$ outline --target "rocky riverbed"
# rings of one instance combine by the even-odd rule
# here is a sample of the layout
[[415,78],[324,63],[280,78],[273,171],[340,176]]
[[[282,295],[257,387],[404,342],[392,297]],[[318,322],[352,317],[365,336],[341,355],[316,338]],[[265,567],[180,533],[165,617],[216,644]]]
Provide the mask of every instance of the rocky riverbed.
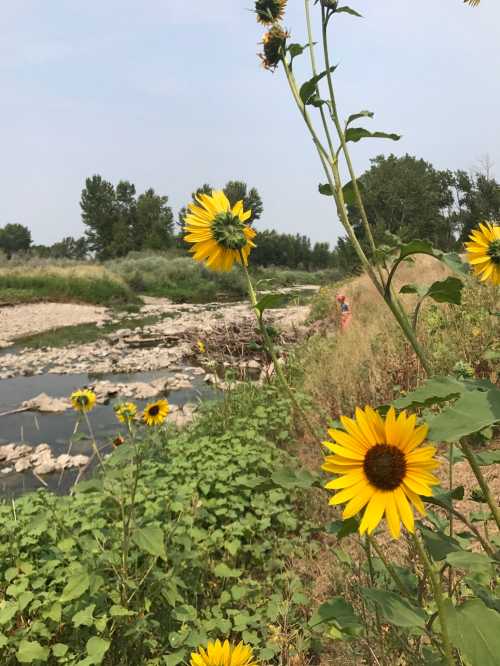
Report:
[[[253,312],[246,303],[194,305],[175,305],[165,299],[146,298],[144,307],[135,315],[126,314],[127,328],[118,327],[122,318],[114,312],[94,308],[83,313],[78,306],[50,304],[49,328],[91,321],[101,328],[111,321],[114,330],[96,341],[59,348],[23,348],[16,344],[15,330],[20,318],[30,315],[22,306],[1,309],[3,337],[9,336],[4,344],[9,346],[0,353],[0,492],[15,493],[45,485],[57,490],[61,488],[57,478],[65,474],[67,485],[87,468],[92,452],[89,437],[80,439],[67,451],[76,419],[67,396],[74,390],[86,385],[95,391],[98,405],[92,414],[97,438],[111,451],[111,441],[120,432],[112,407],[113,402],[128,399],[135,400],[141,409],[148,401],[167,395],[171,408],[169,422],[181,428],[194,418],[199,401],[205,398],[216,398],[220,391],[243,379],[263,381],[275,371],[262,348]],[[280,353],[286,353],[286,346],[300,339],[306,332],[307,306],[292,305],[286,308],[266,311],[266,319]],[[17,330],[23,334],[32,331],[25,321]],[[33,326],[38,333],[43,329],[43,323],[39,318]],[[76,320],[68,315],[71,306],[78,309]],[[155,323],[143,326],[145,318]]]

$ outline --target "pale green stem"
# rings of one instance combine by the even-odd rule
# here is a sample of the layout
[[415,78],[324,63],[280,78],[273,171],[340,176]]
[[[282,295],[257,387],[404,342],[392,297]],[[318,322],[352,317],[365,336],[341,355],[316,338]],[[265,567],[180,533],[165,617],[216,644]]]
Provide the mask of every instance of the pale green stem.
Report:
[[94,452],[98,459],[101,467],[104,469],[104,463],[98,447],[95,435],[87,412],[83,411],[84,416],[86,423],[91,439],[91,441]]
[[416,532],[413,536],[413,541],[424,568],[430,580],[434,598],[437,607],[440,623],[441,635],[445,656],[448,666],[455,666],[455,661],[453,655],[453,649],[449,638],[448,627],[443,595],[438,572],[435,569],[428,556],[426,551]]
[[478,482],[498,528],[500,531],[500,512],[484,476],[480,468],[480,466],[474,453],[468,443],[464,440],[461,440],[461,446],[462,450],[468,461]]
[[411,598],[411,594],[402,580],[399,576],[396,571],[392,565],[387,559],[385,555],[375,538],[371,536],[367,536],[368,541],[373,548],[384,565],[391,578],[392,578],[396,585],[402,595],[408,598]]
[[262,318],[262,315],[256,306],[258,302],[254,287],[242,254],[240,250],[240,258],[242,267],[246,278],[249,296],[252,307],[255,313],[261,334],[263,338],[265,347],[269,354],[273,363],[276,374],[282,386],[289,397],[310,433],[314,439],[321,439],[320,435],[315,428],[306,413],[301,406],[289,385],[275,351],[274,346]]

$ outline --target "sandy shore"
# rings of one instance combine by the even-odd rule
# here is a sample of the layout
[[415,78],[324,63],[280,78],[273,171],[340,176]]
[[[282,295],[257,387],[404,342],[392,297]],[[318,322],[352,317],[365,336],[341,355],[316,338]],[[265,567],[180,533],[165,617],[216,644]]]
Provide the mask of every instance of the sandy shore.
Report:
[[59,327],[100,322],[106,318],[106,308],[89,305],[83,305],[67,303],[39,303],[4,307],[0,309],[0,343],[10,343],[17,338],[28,335],[39,333]]

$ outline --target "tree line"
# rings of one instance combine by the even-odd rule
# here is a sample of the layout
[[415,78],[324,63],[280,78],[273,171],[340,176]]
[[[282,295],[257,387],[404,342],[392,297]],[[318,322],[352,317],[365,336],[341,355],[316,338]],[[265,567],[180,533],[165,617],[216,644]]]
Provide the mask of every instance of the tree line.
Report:
[[[400,157],[380,155],[371,160],[371,166],[359,179],[371,228],[378,243],[383,244],[395,234],[404,241],[411,238],[427,239],[443,250],[460,249],[473,228],[482,220],[500,220],[500,184],[493,178],[491,164],[486,162],[475,172],[439,170],[424,160],[408,155]],[[104,260],[127,255],[131,251],[145,250],[162,251],[173,248],[184,249],[183,230],[187,208],[180,208],[176,222],[167,196],[158,194],[152,187],[138,195],[135,185],[125,179],[114,185],[98,174],[86,179],[80,202],[82,220],[86,228],[84,236],[80,238],[66,237],[51,246],[33,245],[29,229],[21,224],[8,224],[0,229],[0,249],[9,257],[16,253],[27,252],[41,257],[83,260],[89,257]],[[252,264],[264,266],[272,265],[312,270],[336,267],[341,273],[348,274],[359,270],[358,259],[348,238],[341,236],[332,250],[327,243],[313,243],[305,236],[257,229],[256,248],[252,253]],[[243,199],[245,209],[252,209],[251,224],[257,223],[263,213],[263,201],[257,189],[237,180],[227,182],[223,189],[231,204]],[[365,231],[358,208],[351,201],[348,205],[348,214],[362,244],[368,249]],[[192,202],[201,193],[211,194],[213,187],[205,182],[191,194]]]

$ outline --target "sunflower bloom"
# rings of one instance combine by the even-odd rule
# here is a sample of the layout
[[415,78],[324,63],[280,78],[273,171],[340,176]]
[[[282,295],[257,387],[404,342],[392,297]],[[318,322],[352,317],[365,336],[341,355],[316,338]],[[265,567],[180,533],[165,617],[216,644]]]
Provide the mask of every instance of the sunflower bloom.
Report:
[[206,353],[206,347],[203,341],[202,340],[198,340],[196,343],[196,345],[198,349],[198,351],[202,354]]
[[185,240],[194,246],[190,249],[195,260],[205,263],[206,267],[212,270],[227,272],[231,270],[235,262],[247,265],[249,252],[255,246],[252,240],[257,234],[250,226],[244,223],[251,217],[251,211],[244,211],[243,201],[237,202],[232,208],[228,199],[223,191],[214,191],[212,195],[200,194],[195,197],[199,205],[188,203],[189,212],[186,217],[185,232]]
[[255,5],[255,14],[256,12],[258,22],[264,25],[270,25],[276,21],[283,19],[287,2],[287,0],[256,0]]
[[252,648],[246,645],[242,642],[235,646],[226,640],[223,644],[218,640],[214,642],[208,642],[206,650],[200,647],[198,652],[191,654],[190,666],[258,666],[257,662],[254,660]]
[[119,404],[115,409],[115,413],[118,420],[122,423],[127,424],[134,420],[137,413],[137,406],[131,402]]
[[331,505],[346,504],[343,513],[344,520],[353,517],[365,507],[359,530],[361,534],[373,532],[384,515],[392,537],[400,538],[400,521],[410,532],[414,533],[414,517],[410,504],[414,505],[421,515],[425,516],[425,508],[420,496],[432,496],[431,486],[440,482],[430,471],[440,465],[434,457],[436,450],[433,446],[421,446],[427,436],[428,425],[416,426],[416,415],[407,416],[404,410],[397,418],[394,408],[390,407],[385,420],[369,406],[364,411],[357,407],[354,420],[343,416],[341,422],[345,431],[332,429],[327,432],[334,442],[327,441],[323,443],[334,455],[327,456],[322,470],[340,475],[325,486],[329,489],[339,491],[330,500]]
[[70,397],[71,402],[74,409],[79,412],[90,412],[94,407],[96,403],[96,394],[89,389],[81,389],[83,390],[78,390],[72,393]]
[[496,223],[489,223],[485,222],[479,225],[479,228],[474,230],[469,237],[469,241],[465,244],[467,251],[467,259],[474,271],[481,281],[485,282],[489,280],[496,285],[500,285],[500,225]]
[[146,425],[152,427],[152,426],[161,425],[165,420],[170,410],[168,402],[165,400],[159,400],[154,403],[148,404],[144,410],[143,415],[143,419]]

